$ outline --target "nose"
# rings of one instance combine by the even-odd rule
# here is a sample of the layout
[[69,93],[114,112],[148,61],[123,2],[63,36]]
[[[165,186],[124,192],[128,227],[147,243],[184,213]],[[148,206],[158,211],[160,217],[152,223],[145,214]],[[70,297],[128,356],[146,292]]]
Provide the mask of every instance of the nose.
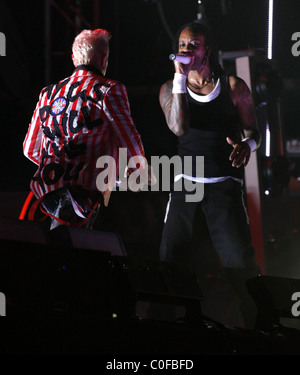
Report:
[[189,53],[194,52],[195,48],[195,46],[191,43],[189,43],[187,44],[181,48],[181,52],[185,53]]
[[183,53],[187,53],[191,52],[191,48],[187,45],[183,46],[180,48],[179,49],[180,52]]

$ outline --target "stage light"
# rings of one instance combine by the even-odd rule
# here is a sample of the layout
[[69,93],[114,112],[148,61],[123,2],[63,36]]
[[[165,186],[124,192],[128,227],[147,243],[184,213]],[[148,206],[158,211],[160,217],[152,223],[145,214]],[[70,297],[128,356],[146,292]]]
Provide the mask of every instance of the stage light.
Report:
[[267,121],[266,126],[266,133],[265,135],[266,139],[266,143],[265,156],[268,157],[270,156],[270,131],[269,124]]
[[269,4],[268,21],[268,49],[267,47],[268,55],[268,59],[272,59],[273,38],[273,0],[269,0]]
[[262,184],[263,184],[262,188],[266,196],[270,197],[279,196],[287,189],[290,177],[289,170],[289,163],[287,159],[283,156],[279,156],[275,157],[266,157],[262,156],[262,162],[261,166],[262,170]]

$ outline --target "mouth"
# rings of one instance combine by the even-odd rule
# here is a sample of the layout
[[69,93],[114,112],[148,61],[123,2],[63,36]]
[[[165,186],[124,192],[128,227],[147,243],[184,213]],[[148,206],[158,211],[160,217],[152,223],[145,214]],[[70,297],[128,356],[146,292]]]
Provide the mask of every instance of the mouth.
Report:
[[193,53],[185,52],[180,52],[182,55],[192,57],[195,55]]

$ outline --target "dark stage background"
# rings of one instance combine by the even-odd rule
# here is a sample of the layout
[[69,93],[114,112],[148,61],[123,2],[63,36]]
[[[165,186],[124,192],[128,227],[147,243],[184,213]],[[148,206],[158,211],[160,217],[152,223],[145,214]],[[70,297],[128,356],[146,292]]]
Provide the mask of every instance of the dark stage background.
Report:
[[[176,151],[176,139],[167,128],[158,101],[159,86],[173,76],[173,67],[167,56],[172,52],[172,36],[180,26],[197,18],[198,1],[192,0],[138,0],[34,1],[1,0],[0,5],[0,30],[6,36],[6,56],[0,56],[0,112],[1,126],[0,149],[0,216],[17,218],[23,203],[29,191],[29,183],[36,167],[22,155],[22,144],[41,88],[71,74],[73,67],[71,61],[71,44],[80,29],[104,27],[112,32],[108,77],[121,81],[127,86],[133,118],[144,143],[146,155],[173,155]],[[120,233],[129,254],[156,259],[168,196],[168,192],[116,193],[112,195],[110,207],[104,209],[97,223],[97,228],[114,231]],[[300,190],[298,156],[292,158],[287,155],[291,172],[288,186],[284,193],[266,200],[264,222],[267,229],[265,235],[267,263],[267,271],[276,276],[300,278],[300,214]],[[252,49],[267,49],[267,26],[268,0],[207,0],[202,2],[207,19],[215,34],[219,50],[223,52]],[[282,101],[284,141],[300,138],[299,110],[300,86],[300,58],[292,55],[292,34],[300,31],[300,0],[274,0],[274,41],[273,56],[277,66],[277,71],[283,83]],[[46,13],[47,3],[50,10]]]
[[[77,33],[76,24],[76,3],[79,25],[79,29],[91,27],[103,27],[109,29],[112,33],[110,60],[107,76],[124,82],[128,89],[133,115],[137,127],[142,135],[147,155],[167,155],[174,150],[175,139],[166,127],[158,102],[158,91],[161,84],[173,75],[173,67],[167,56],[172,52],[171,37],[181,25],[197,18],[198,4],[196,0],[181,1],[175,0],[148,1],[144,0],[121,1],[117,0],[55,1],[60,9],[50,4],[50,12],[45,15],[45,1],[14,1],[0,2],[0,31],[6,35],[6,57],[0,57],[0,87],[2,135],[1,140],[2,174],[0,182],[0,191],[19,191],[27,189],[30,177],[35,168],[22,154],[22,143],[41,88],[70,74],[73,68],[70,57],[72,40]],[[215,33],[220,51],[230,51],[256,48],[267,49],[267,24],[268,0],[224,0],[203,1],[207,18]],[[274,1],[274,43],[273,56],[278,64],[278,70],[286,85],[284,93],[284,126],[286,135],[296,138],[299,134],[299,99],[300,59],[292,55],[291,50],[292,44],[291,35],[299,29],[300,13],[300,4],[298,0]],[[50,25],[46,37],[45,32],[47,21]]]

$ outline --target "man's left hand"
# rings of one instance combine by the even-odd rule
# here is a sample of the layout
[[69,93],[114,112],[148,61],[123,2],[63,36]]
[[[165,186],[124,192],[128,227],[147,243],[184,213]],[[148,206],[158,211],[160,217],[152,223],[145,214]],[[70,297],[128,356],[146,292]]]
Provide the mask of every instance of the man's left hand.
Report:
[[251,151],[250,147],[247,142],[237,142],[239,143],[234,142],[231,138],[227,137],[226,139],[229,144],[232,145],[233,149],[228,159],[232,161],[232,166],[238,168],[242,166],[242,164],[247,165],[249,161],[251,155]]

